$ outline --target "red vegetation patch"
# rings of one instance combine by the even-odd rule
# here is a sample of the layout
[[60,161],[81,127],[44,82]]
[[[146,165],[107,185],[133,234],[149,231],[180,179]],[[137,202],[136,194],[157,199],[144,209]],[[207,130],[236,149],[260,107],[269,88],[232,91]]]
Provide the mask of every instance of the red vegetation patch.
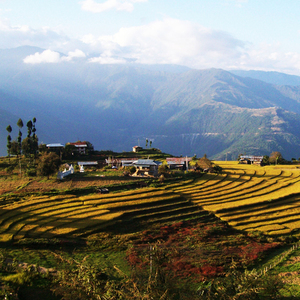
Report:
[[239,233],[229,228],[227,224],[222,222],[207,224],[209,223],[199,223],[190,221],[186,221],[160,227],[152,231],[148,230],[144,231],[135,242],[133,248],[127,252],[127,259],[130,265],[135,268],[144,268],[155,263],[165,270],[171,276],[178,277],[184,280],[189,280],[198,282],[210,278],[224,274],[233,260],[241,267],[246,267],[252,265],[258,260],[262,258],[266,252],[277,247],[280,243],[270,243],[264,242],[258,238],[249,237],[248,235]]

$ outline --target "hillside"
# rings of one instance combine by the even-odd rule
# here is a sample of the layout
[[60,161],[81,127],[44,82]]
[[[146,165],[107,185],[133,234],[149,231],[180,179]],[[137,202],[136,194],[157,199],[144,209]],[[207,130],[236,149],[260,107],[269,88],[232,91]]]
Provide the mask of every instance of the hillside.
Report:
[[[93,294],[104,296],[108,285],[108,295],[127,290],[129,283],[141,289],[143,296],[161,289],[166,283],[172,287],[172,300],[184,294],[186,299],[199,299],[199,289],[220,282],[221,286],[213,299],[221,299],[232,290],[232,283],[238,280],[238,294],[241,289],[251,290],[253,286],[270,299],[270,293],[285,296],[299,296],[299,273],[293,271],[298,268],[300,221],[299,215],[300,201],[300,171],[297,165],[260,166],[239,164],[235,162],[217,161],[223,169],[221,173],[211,173],[172,171],[162,180],[125,176],[122,169],[94,168],[86,169],[84,173],[78,171],[59,182],[53,175],[48,180],[43,177],[20,177],[18,167],[12,173],[6,168],[9,163],[17,165],[17,160],[1,159],[0,198],[0,238],[2,263],[0,267],[2,287],[11,292],[18,292],[21,299],[41,299],[40,294],[46,299],[92,299],[90,287],[96,285],[104,288],[93,290]],[[146,285],[151,278],[152,270],[159,270],[159,276],[154,276],[156,284]],[[109,193],[103,194],[98,192],[99,187],[108,187]],[[132,299],[132,288],[127,295],[124,299]],[[272,278],[276,284],[275,293]]]
[[43,51],[41,48],[22,47],[9,50],[0,50],[0,54],[5,58],[0,64],[0,114],[6,117],[1,118],[0,155],[6,155],[6,135],[5,128],[9,123],[13,128],[12,138],[16,138],[17,134],[16,120],[20,117],[25,121],[37,117],[37,132],[40,142],[49,143],[57,142],[62,143],[79,140],[88,140],[99,150],[129,151],[139,140],[142,146],[147,138],[152,140],[152,145],[174,155],[202,155],[206,152],[211,158],[224,159],[227,152],[228,159],[236,159],[239,153],[268,155],[273,151],[281,151],[285,159],[299,158],[300,134],[300,87],[293,85],[297,78],[282,75],[285,83],[291,78],[291,85],[275,85],[249,77],[241,77],[220,69],[193,70],[177,66],[149,66],[132,64],[122,65],[104,65],[88,63],[85,61],[63,62],[55,64],[24,64],[23,59],[28,55]]

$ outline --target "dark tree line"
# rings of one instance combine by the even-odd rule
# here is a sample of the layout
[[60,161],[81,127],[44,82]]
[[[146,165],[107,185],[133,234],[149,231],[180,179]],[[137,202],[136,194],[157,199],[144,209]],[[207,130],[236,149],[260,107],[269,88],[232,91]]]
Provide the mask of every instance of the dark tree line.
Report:
[[9,133],[7,137],[7,150],[9,158],[10,156],[11,155],[15,155],[19,156],[19,155],[23,154],[28,157],[32,156],[36,157],[38,149],[38,138],[36,134],[36,118],[32,118],[34,119],[28,121],[26,125],[27,127],[27,136],[26,138],[22,140],[22,129],[24,126],[22,119],[20,118],[17,123],[17,125],[19,129],[17,138],[14,140],[12,140],[11,133],[13,131],[11,125],[8,125],[6,129]]
[[[38,142],[38,138],[36,132],[36,117],[26,123],[27,129],[27,136],[22,140],[22,129],[24,126],[22,119],[19,119],[17,123],[18,128],[19,128],[17,137],[12,141],[11,133],[13,130],[10,124],[6,129],[8,131],[7,142],[7,148],[8,156],[15,155],[19,158],[20,173],[22,176],[22,165],[25,166],[26,171],[27,175],[32,176],[38,175],[43,176],[47,176],[49,180],[50,175],[56,173],[60,165],[61,161],[58,155],[54,153],[47,153],[45,148],[44,151],[38,151],[44,148],[39,149]],[[38,152],[40,152],[39,158],[38,156]],[[38,157],[37,162],[35,159]]]

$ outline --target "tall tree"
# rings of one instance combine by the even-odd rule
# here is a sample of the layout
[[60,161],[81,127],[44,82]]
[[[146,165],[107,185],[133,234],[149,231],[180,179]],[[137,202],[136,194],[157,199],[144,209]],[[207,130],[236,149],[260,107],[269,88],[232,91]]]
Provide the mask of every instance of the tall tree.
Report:
[[17,153],[21,155],[21,151],[22,135],[21,129],[22,129],[24,125],[22,119],[20,118],[17,123],[17,125],[19,128],[19,132],[17,140],[18,141],[19,149],[19,153]]
[[36,121],[36,118],[33,118],[33,121],[29,120],[26,125],[27,125],[27,136],[22,142],[22,152],[27,156],[31,156],[32,154],[35,158],[38,150],[38,139],[36,133],[36,129],[35,125]]
[[284,163],[284,159],[282,155],[279,151],[275,151],[271,153],[269,158],[269,162],[272,164],[280,164]]
[[11,154],[16,155],[18,156],[19,152],[19,145],[17,141],[15,140],[14,139],[11,143]]
[[36,118],[34,117],[32,121],[33,125],[32,123],[33,141],[33,153],[35,157],[36,157],[38,150],[38,138],[36,134]]
[[23,155],[26,155],[24,156],[29,157],[32,153],[33,146],[32,143],[33,145],[32,137],[27,137],[22,140],[22,151]]
[[31,136],[33,125],[32,121],[30,119],[27,123],[27,127],[28,131],[27,137],[30,138]]
[[6,128],[6,129],[8,132],[9,133],[7,137],[7,150],[9,158],[10,161],[11,147],[11,141],[12,139],[10,133],[12,132],[12,128],[9,124]]

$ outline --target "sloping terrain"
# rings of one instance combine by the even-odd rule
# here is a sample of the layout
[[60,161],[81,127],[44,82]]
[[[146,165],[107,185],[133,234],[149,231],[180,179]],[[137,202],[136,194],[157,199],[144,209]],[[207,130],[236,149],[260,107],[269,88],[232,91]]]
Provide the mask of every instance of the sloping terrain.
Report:
[[52,196],[47,195],[26,197],[23,201],[1,205],[0,210],[0,237],[1,241],[17,240],[25,237],[46,238],[83,238],[93,233],[102,232],[113,226],[125,229],[134,227],[139,229],[154,223],[163,224],[167,222],[182,221],[192,219],[206,221],[216,216],[236,229],[244,231],[259,231],[272,235],[298,234],[300,229],[300,170],[286,166],[270,167],[263,167],[240,165],[233,162],[224,163],[219,164],[225,169],[221,174],[205,174],[198,178],[186,180],[159,188],[145,188],[123,192],[107,194],[92,194],[85,196],[79,196],[67,194]]
[[[298,86],[279,86],[249,77],[241,77],[220,69],[200,70],[192,70],[175,66],[155,67],[132,64],[122,65],[105,65],[86,63],[81,61],[69,63],[27,65],[23,63],[23,58],[43,49],[27,47],[0,51],[5,60],[0,63],[0,114],[7,118],[1,120],[0,155],[6,155],[6,126],[10,124],[13,128],[12,139],[17,137],[16,119],[23,118],[24,123],[33,118],[37,117],[37,133],[40,142],[49,143],[58,142],[63,143],[79,140],[88,140],[99,150],[128,151],[141,140],[141,147],[147,138],[152,140],[152,146],[175,155],[202,155],[206,153],[213,158],[224,159],[227,152],[228,157],[234,159],[241,153],[268,155],[273,151],[280,151],[285,158],[297,157],[300,144],[300,90]],[[296,78],[292,77],[291,83],[295,83]]]

